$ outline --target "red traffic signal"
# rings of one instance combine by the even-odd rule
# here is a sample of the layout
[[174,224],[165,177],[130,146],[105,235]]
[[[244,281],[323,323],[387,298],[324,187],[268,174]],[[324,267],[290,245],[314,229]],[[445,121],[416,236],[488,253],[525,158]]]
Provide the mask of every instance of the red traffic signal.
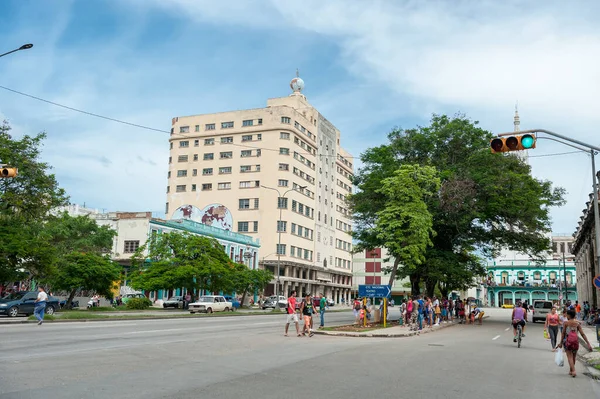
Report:
[[506,137],[501,137],[493,138],[490,142],[490,148],[492,153],[508,152],[532,149],[536,147],[536,137],[531,134],[524,134],[522,135],[518,135]]

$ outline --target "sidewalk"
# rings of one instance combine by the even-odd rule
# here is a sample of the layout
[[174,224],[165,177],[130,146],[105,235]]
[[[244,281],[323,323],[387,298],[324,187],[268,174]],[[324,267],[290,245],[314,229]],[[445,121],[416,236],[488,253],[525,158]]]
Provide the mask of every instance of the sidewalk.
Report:
[[579,335],[580,347],[577,356],[580,361],[587,365],[587,374],[594,379],[600,380],[600,370],[596,367],[600,367],[600,351],[598,351],[599,345],[596,334],[596,326],[581,325],[583,331],[595,350],[590,352],[587,348],[585,341]]

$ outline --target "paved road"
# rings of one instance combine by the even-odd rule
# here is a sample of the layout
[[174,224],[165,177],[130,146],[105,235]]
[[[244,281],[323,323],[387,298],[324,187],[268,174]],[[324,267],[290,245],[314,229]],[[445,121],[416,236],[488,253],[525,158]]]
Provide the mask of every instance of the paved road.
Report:
[[[497,310],[483,326],[458,326],[412,338],[382,339],[316,336],[312,338],[282,337],[283,316],[258,316],[239,318],[213,318],[173,320],[110,321],[106,322],[0,326],[0,398],[233,398],[240,397],[270,399],[305,397],[362,399],[366,397],[381,398],[415,397],[442,398],[520,398],[599,397],[597,384],[582,376],[575,379],[569,378],[566,370],[555,366],[540,324],[532,326],[522,348],[517,350],[506,327],[509,316]],[[328,314],[331,323],[352,319],[350,312]]]

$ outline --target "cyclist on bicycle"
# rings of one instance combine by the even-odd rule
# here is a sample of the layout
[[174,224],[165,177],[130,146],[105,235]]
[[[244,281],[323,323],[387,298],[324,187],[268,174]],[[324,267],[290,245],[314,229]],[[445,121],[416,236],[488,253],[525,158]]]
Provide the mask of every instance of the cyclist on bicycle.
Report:
[[514,336],[513,342],[517,342],[517,326],[521,324],[522,330],[521,337],[525,337],[525,327],[527,319],[527,313],[525,304],[521,305],[521,303],[517,303],[517,306],[513,310],[511,319],[513,328]]

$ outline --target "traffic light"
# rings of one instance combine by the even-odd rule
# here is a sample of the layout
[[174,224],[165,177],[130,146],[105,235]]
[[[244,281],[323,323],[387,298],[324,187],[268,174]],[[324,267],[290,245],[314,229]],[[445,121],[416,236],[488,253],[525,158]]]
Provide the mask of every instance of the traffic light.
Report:
[[495,138],[490,141],[490,148],[492,153],[496,153],[534,149],[536,146],[536,139],[535,135],[529,134],[518,135],[505,137],[499,137]]
[[18,169],[13,167],[3,166],[0,170],[0,178],[13,178],[17,176],[18,174]]

